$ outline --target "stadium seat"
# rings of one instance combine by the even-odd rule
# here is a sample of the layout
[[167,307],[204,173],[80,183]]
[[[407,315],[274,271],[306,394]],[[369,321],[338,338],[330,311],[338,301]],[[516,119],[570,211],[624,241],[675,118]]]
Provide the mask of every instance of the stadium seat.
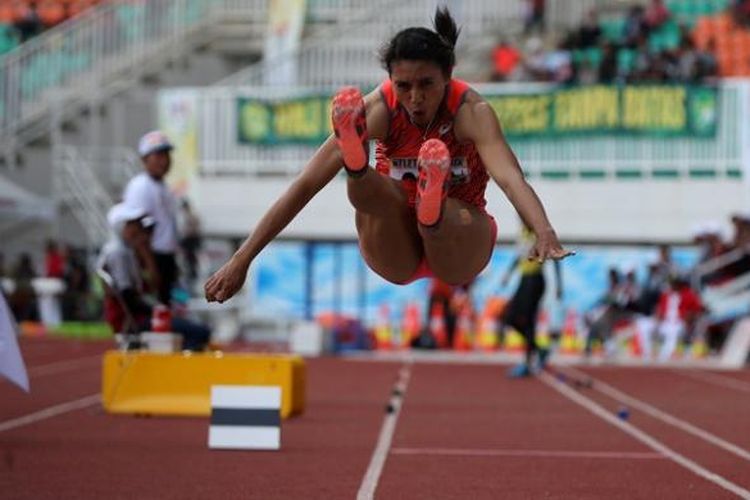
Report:
[[13,49],[18,45],[18,41],[13,27],[7,24],[0,24],[0,55],[5,53]]
[[51,27],[63,21],[67,17],[67,12],[64,4],[58,0],[46,0],[38,4],[37,11],[42,23],[47,27]]
[[616,43],[620,42],[622,38],[624,28],[625,20],[622,16],[617,18],[604,20],[600,22],[600,26],[604,38],[609,41]]
[[68,4],[68,15],[72,17],[79,14],[89,8],[99,3],[97,0],[70,0]]
[[636,56],[636,51],[629,49],[620,49],[617,54],[617,60],[618,72],[622,74],[629,74],[633,69],[635,64]]

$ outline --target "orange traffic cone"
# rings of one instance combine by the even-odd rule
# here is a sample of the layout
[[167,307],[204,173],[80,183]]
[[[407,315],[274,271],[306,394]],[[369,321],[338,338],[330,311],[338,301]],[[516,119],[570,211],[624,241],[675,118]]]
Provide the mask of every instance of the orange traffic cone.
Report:
[[468,300],[459,306],[459,313],[456,324],[456,329],[453,340],[453,348],[457,350],[468,351],[472,349],[472,325],[473,327],[472,308],[470,303]]
[[479,322],[478,333],[475,347],[480,350],[487,351],[494,351],[499,349],[499,342],[497,329],[498,327],[498,320],[505,306],[505,302],[501,299],[496,297],[490,297],[487,300]]
[[392,346],[392,337],[390,325],[390,311],[387,304],[382,304],[379,309],[377,322],[375,328],[374,336],[375,338],[375,348],[378,350],[390,350]]
[[547,310],[542,309],[538,315],[537,326],[535,334],[535,338],[537,345],[540,349],[549,349],[551,344],[550,333],[550,328],[551,322],[550,315]]
[[406,305],[404,312],[404,316],[401,331],[401,347],[406,348],[410,347],[415,339],[419,336],[421,328],[421,313],[418,306],[415,302],[411,302]]
[[574,309],[569,309],[566,313],[562,333],[562,337],[560,343],[560,352],[566,354],[574,354],[579,352],[577,336],[577,324],[578,320],[576,312]]
[[444,348],[448,346],[447,338],[447,334],[444,316],[445,311],[444,306],[441,302],[435,302],[432,307],[430,317],[430,332],[438,348]]
[[633,356],[639,357],[643,357],[643,350],[639,333],[637,329],[638,328],[637,323],[632,326],[632,332],[630,338],[630,349]]

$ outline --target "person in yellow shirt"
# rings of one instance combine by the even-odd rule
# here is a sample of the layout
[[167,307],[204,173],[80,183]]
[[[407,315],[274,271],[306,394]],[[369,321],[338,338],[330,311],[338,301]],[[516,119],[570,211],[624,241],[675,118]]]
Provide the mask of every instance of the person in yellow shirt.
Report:
[[[544,295],[546,285],[544,274],[543,263],[528,256],[535,243],[536,237],[532,230],[522,222],[522,230],[518,245],[518,254],[509,267],[502,281],[503,288],[507,285],[514,271],[519,270],[521,278],[517,289],[505,310],[502,320],[503,327],[508,326],[513,327],[521,333],[525,340],[525,362],[511,369],[509,376],[514,378],[530,376],[534,369],[534,356],[538,356],[539,368],[543,368],[546,362],[548,354],[547,349],[539,349],[536,342],[536,327],[539,305]],[[555,269],[557,298],[562,300],[563,292],[562,279],[559,261],[554,261]]]

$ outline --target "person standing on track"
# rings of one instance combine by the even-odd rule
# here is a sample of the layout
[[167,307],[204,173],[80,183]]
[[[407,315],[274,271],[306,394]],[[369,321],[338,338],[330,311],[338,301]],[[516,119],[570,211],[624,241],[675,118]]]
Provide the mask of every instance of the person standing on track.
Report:
[[[502,281],[503,288],[507,285],[514,270],[519,269],[521,277],[518,287],[503,315],[502,325],[511,326],[523,335],[525,342],[525,362],[513,367],[508,374],[511,378],[527,377],[534,372],[534,358],[538,356],[538,367],[543,370],[549,353],[548,349],[540,349],[536,342],[536,334],[537,318],[540,304],[545,292],[546,283],[544,274],[543,263],[525,258],[534,242],[534,233],[522,221],[522,230],[518,245],[518,256],[513,260]],[[563,294],[563,287],[559,260],[555,262],[556,294],[557,299],[561,301]]]
[[[526,182],[516,158],[504,138],[498,119],[489,104],[467,84],[451,77],[455,62],[454,48],[460,31],[446,8],[436,10],[434,28],[410,27],[396,34],[381,51],[381,61],[389,76],[378,88],[363,99],[357,88],[345,87],[333,99],[332,118],[335,134],[326,140],[284,194],[272,206],[240,248],[204,285],[207,301],[226,301],[242,287],[251,261],[344,166],[346,172],[348,196],[356,211],[355,219],[362,256],[375,273],[396,284],[406,284],[423,277],[435,276],[452,285],[470,283],[488,263],[496,242],[496,223],[485,209],[485,189],[490,176],[498,184],[537,238],[528,256],[539,261],[561,259],[573,253],[561,245],[537,195]],[[369,139],[376,139],[376,168],[369,167]]]

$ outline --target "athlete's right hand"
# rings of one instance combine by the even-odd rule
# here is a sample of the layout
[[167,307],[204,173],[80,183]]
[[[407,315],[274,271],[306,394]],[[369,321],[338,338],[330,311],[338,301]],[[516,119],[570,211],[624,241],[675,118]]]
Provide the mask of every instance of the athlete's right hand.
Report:
[[242,287],[245,281],[248,269],[248,266],[232,258],[226,263],[208,279],[204,286],[205,297],[208,302],[217,302],[222,303],[236,294]]

